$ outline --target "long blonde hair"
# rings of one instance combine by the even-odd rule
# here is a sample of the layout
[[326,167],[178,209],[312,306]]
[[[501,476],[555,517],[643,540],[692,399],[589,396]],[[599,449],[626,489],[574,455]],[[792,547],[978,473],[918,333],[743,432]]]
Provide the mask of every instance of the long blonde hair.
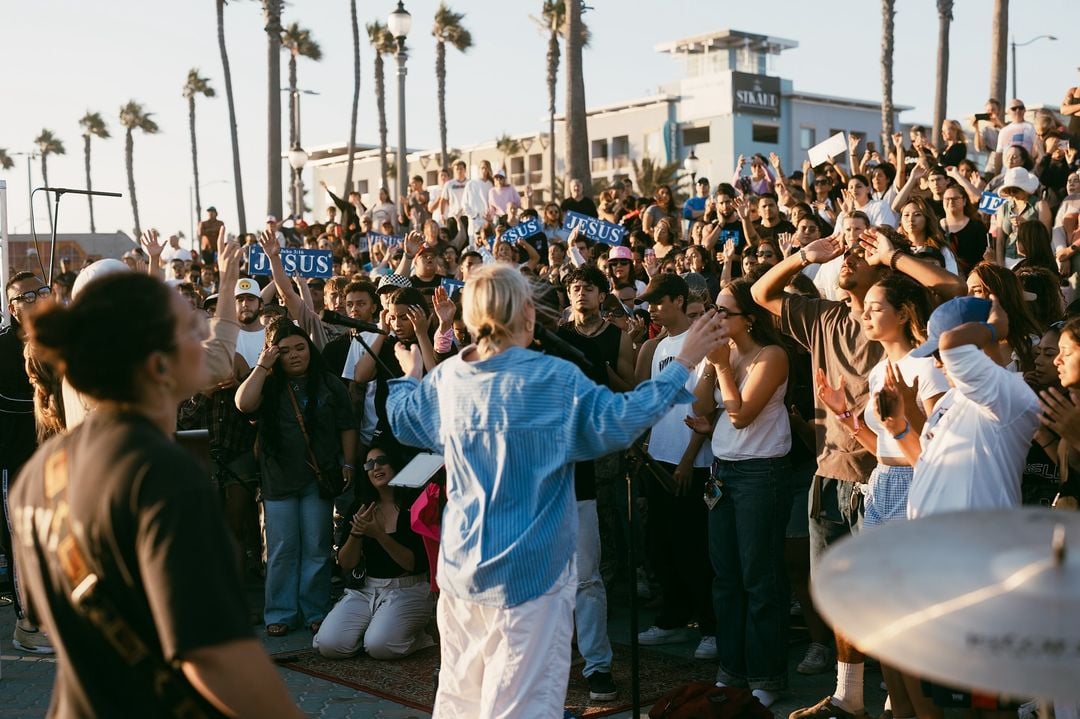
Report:
[[507,348],[516,334],[524,328],[526,321],[525,308],[534,304],[534,294],[529,282],[514,265],[502,263],[486,264],[472,272],[462,294],[463,319],[469,332],[481,349],[500,351]]

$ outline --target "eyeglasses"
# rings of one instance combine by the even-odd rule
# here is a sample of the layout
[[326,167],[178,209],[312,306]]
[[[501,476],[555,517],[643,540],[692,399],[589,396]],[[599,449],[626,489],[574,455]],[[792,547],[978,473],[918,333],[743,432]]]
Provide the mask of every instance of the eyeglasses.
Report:
[[832,184],[827,180],[815,180],[814,183],[816,185],[827,185]]
[[11,303],[19,302],[27,304],[34,304],[39,297],[45,298],[51,296],[51,289],[45,285],[36,290],[28,291],[21,294],[12,296],[8,298]]
[[378,466],[384,466],[389,465],[390,461],[387,456],[383,455],[384,456],[379,456],[365,462],[363,466],[364,470],[369,472],[373,470]]
[[732,311],[725,307],[721,306],[716,306],[716,314],[722,318],[731,317],[748,316],[748,313],[738,312]]
[[616,259],[612,260],[608,260],[608,264],[613,266],[616,265],[630,265],[632,261],[623,259]]

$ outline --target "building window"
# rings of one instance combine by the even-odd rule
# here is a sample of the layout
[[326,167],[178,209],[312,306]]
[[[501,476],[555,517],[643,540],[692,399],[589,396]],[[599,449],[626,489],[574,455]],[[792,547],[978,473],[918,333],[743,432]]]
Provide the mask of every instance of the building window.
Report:
[[691,127],[683,128],[682,133],[682,144],[686,147],[710,143],[710,126],[704,126],[702,127]]
[[629,166],[630,162],[629,155],[629,140],[628,136],[619,136],[612,139],[612,162],[614,168],[621,168]]
[[643,157],[647,157],[654,158],[660,155],[663,150],[663,145],[661,137],[661,133],[658,129],[644,135],[643,142]]
[[592,157],[591,170],[599,172],[603,172],[609,170],[609,148],[607,139],[593,141],[591,144],[591,159]]
[[369,192],[369,184],[368,180],[357,180],[357,187],[356,191],[363,196]]
[[829,136],[831,137],[836,135],[837,134],[842,134],[846,131],[842,129],[831,128],[829,131]]
[[430,187],[438,184],[438,170],[431,170],[426,173],[426,185]]
[[510,157],[510,184],[514,186],[522,186],[526,184],[525,173],[525,157]]
[[529,156],[528,175],[528,184],[532,185],[536,185],[542,182],[543,158],[543,154],[534,154]]
[[817,144],[816,139],[816,129],[812,127],[800,127],[800,148],[803,150],[807,150]]
[[779,127],[775,125],[758,124],[756,123],[752,125],[752,141],[757,143],[774,144],[779,144]]

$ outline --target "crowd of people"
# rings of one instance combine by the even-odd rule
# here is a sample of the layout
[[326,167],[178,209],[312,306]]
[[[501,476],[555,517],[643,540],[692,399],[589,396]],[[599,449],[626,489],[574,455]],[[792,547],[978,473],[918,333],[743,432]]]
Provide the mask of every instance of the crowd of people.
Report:
[[[305,630],[324,657],[397,659],[438,643],[441,654],[436,717],[561,716],[574,638],[593,700],[616,698],[607,621],[609,593],[623,589],[654,598],[655,616],[637,640],[645,646],[696,640],[695,658],[717,664],[717,685],[748,688],[766,708],[788,687],[788,673],[836,673],[836,691],[791,719],[865,719],[863,655],[816,615],[809,589],[813,568],[829,545],[849,534],[937,513],[1031,505],[1076,509],[1080,491],[1067,470],[1080,468],[1080,199],[1080,91],[1071,90],[1062,110],[1069,122],[1011,99],[1007,123],[994,100],[969,128],[948,120],[935,147],[918,125],[883,148],[852,135],[846,157],[788,174],[777,155],[739,158],[729,183],[698,177],[687,200],[666,184],[641,197],[626,179],[592,197],[572,178],[563,201],[536,203],[485,162],[473,179],[457,161],[430,191],[418,177],[396,204],[385,189],[371,208],[354,192],[335,196],[321,221],[268,222],[262,232],[233,238],[211,207],[193,252],[148,231],[131,253],[44,281],[32,272],[16,273],[6,287],[11,324],[0,336],[3,466],[18,585],[16,647],[35,652],[63,651],[55,702],[102,708],[130,700],[107,675],[123,658],[101,635],[78,598],[86,573],[102,578],[103,595],[165,665],[180,666],[176,693],[145,691],[137,700],[265,708],[284,692],[259,652],[243,604],[242,576],[266,575],[262,624],[272,637]],[[883,666],[892,717],[939,717],[945,704],[917,678]],[[196,481],[199,466],[169,441],[174,430],[208,429],[212,484]],[[331,252],[331,278],[290,276],[282,259],[298,248]],[[443,455],[444,469],[419,490],[391,484],[421,451]],[[789,667],[788,631],[797,614],[811,637],[804,658]],[[248,686],[229,690],[214,669],[235,660]],[[67,539],[85,574],[43,553]],[[178,587],[196,575],[202,599],[178,601]],[[647,509],[640,534],[627,520],[628,500]],[[265,257],[270,275],[248,275],[250,251]],[[640,497],[627,499],[627,473],[639,478]],[[566,221],[570,212],[601,221],[594,226]],[[100,570],[91,558],[121,546]]]

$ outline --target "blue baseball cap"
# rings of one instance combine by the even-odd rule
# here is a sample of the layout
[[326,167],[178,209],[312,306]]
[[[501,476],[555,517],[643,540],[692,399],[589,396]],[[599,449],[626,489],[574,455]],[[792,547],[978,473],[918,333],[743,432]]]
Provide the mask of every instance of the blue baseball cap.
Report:
[[937,351],[941,335],[946,332],[969,322],[984,322],[988,319],[991,307],[990,300],[978,297],[964,296],[947,301],[934,310],[930,317],[927,327],[928,340],[910,352],[912,357],[922,358],[928,357]]

